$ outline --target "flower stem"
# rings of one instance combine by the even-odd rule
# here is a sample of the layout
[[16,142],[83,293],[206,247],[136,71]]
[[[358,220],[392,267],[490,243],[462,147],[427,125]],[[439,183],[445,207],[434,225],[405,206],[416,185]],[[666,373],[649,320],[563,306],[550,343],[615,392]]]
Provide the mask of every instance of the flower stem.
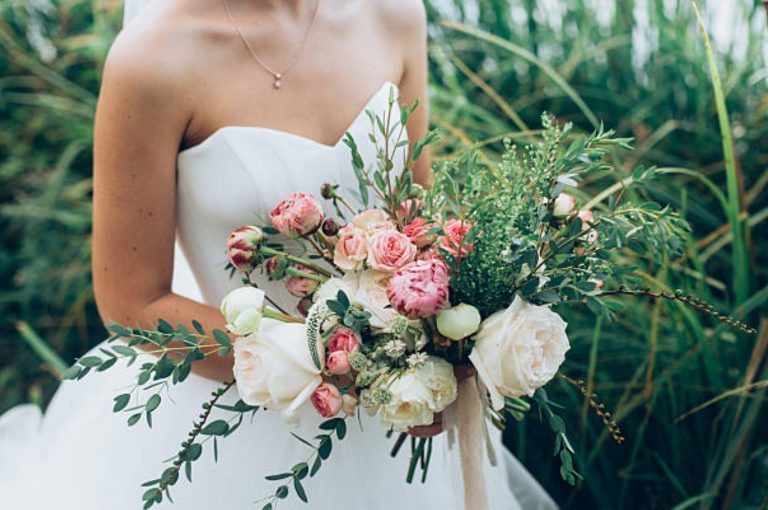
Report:
[[289,260],[307,267],[315,271],[320,274],[328,277],[332,276],[331,272],[314,262],[270,247],[264,246],[260,249],[263,254],[268,256],[277,255],[284,256]]
[[288,323],[305,323],[304,319],[300,318],[274,310],[265,307],[263,310],[263,317],[269,318],[283,322]]

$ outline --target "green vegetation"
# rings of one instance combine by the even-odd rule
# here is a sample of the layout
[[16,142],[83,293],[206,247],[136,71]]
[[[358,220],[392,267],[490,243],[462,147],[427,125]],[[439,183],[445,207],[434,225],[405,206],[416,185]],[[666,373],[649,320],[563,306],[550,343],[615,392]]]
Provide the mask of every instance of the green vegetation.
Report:
[[[575,450],[574,467],[585,478],[572,488],[562,482],[549,425],[531,420],[508,426],[508,445],[565,508],[762,508],[768,501],[768,438],[765,433],[768,368],[768,221],[768,81],[766,19],[759,0],[732,0],[742,17],[735,31],[742,39],[731,48],[708,43],[690,0],[621,0],[601,9],[589,0],[550,3],[530,0],[427,1],[431,24],[432,120],[445,134],[435,147],[437,159],[459,154],[479,144],[478,161],[496,162],[502,156],[504,135],[523,144],[540,134],[531,130],[545,110],[589,133],[601,123],[635,139],[636,151],[615,150],[612,155],[623,174],[594,175],[576,198],[590,207],[605,203],[639,167],[659,167],[648,197],[674,206],[693,227],[683,257],[663,261],[627,255],[627,261],[654,291],[682,290],[760,328],[757,337],[738,333],[673,301],[618,297],[613,300],[624,307],[614,322],[559,308],[567,317],[572,344],[566,375],[596,393],[618,421],[626,441],[619,446],[577,387],[564,379],[547,387],[548,409],[564,419]],[[61,1],[56,4],[7,0],[0,4],[0,219],[2,225],[0,314],[0,412],[21,401],[47,402],[57,384],[56,375],[78,355],[107,336],[96,314],[90,285],[89,256],[92,121],[102,61],[120,23],[119,2]]]

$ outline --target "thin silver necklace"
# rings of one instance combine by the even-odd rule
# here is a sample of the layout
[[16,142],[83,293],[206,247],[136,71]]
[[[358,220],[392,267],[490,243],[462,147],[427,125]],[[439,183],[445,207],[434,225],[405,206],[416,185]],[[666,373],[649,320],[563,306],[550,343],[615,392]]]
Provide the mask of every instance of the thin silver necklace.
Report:
[[320,5],[320,0],[317,1],[312,18],[299,47],[295,54],[286,67],[281,71],[276,71],[262,60],[249,43],[234,19],[229,4],[227,0],[223,0],[226,11],[229,19],[236,32],[248,51],[259,65],[274,78],[273,87],[278,90],[282,88],[284,77],[291,70],[298,60],[317,18]]

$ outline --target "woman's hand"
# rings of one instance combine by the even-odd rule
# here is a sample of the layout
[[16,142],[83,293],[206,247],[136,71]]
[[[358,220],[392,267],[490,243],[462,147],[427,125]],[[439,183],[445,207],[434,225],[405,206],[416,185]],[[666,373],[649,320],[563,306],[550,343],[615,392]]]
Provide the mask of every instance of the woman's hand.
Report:
[[[434,414],[434,420],[432,424],[423,426],[413,427],[409,429],[409,434],[415,437],[425,438],[435,436],[444,431],[443,418],[443,412]],[[460,382],[475,375],[475,371],[472,365],[467,363],[465,364],[454,366],[454,373],[459,383]]]

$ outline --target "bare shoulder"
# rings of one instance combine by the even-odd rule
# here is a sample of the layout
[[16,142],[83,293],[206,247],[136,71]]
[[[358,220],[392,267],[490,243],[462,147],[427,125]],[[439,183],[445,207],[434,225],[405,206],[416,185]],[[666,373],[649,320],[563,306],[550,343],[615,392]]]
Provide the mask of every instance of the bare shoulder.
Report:
[[193,34],[194,30],[190,23],[184,21],[182,10],[175,6],[173,2],[156,2],[119,33],[109,50],[103,72],[103,88],[117,89],[129,95],[137,95],[143,98],[172,98],[189,79],[193,68],[196,39]]
[[411,36],[419,38],[426,33],[426,28],[427,18],[423,0],[371,0],[379,17],[380,21],[387,30],[399,36]]

